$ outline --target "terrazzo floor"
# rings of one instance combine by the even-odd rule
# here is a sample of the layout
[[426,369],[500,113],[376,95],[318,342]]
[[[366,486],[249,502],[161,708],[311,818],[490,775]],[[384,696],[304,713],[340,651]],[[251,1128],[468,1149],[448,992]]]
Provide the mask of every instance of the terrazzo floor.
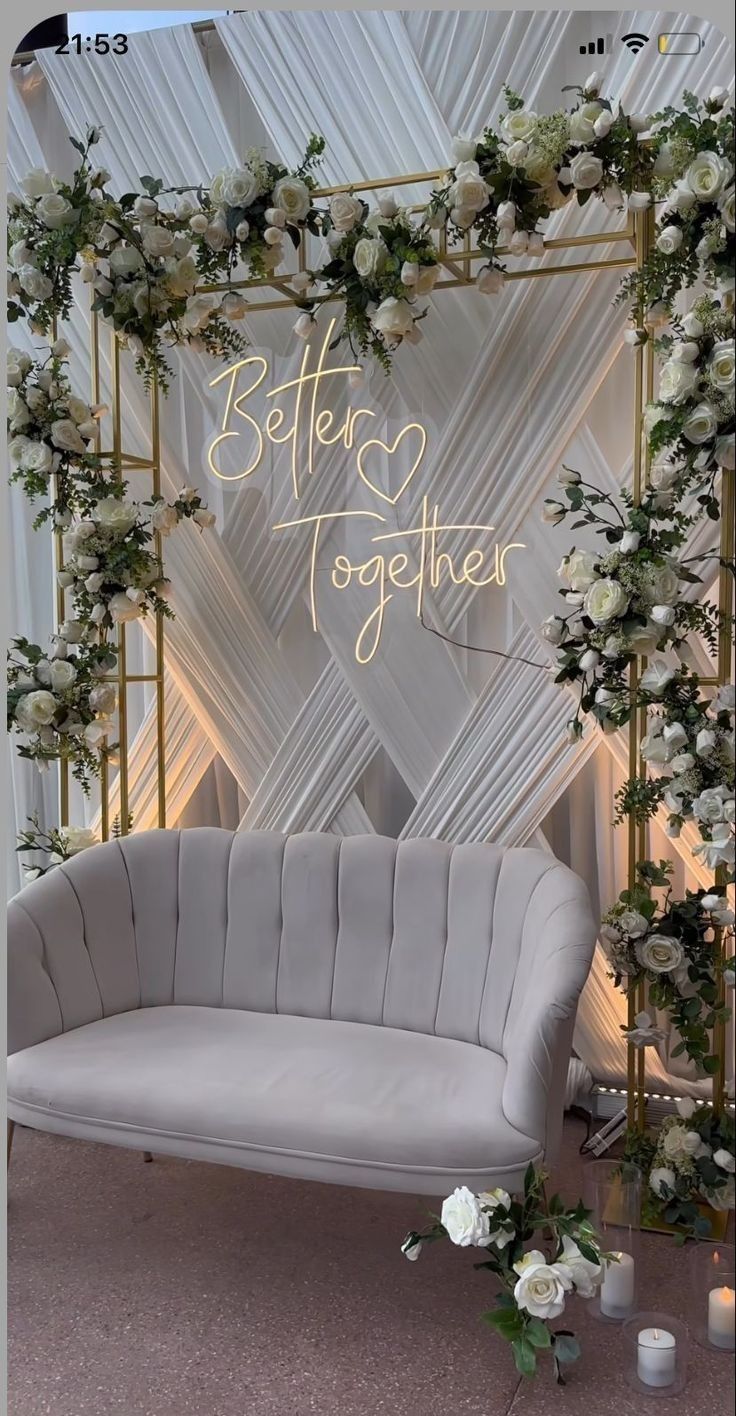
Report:
[[[733,1409],[733,1360],[693,1346],[686,1392],[661,1404],[634,1394],[625,1383],[619,1330],[597,1322],[577,1299],[566,1315],[582,1342],[583,1354],[564,1389],[553,1386],[548,1369],[533,1383],[519,1381],[506,1347],[480,1323],[489,1277],[473,1270],[474,1253],[436,1245],[411,1264],[398,1248],[407,1229],[424,1221],[423,1199],[277,1179],[221,1167],[162,1158],[145,1165],[137,1152],[80,1143],[18,1129],[9,1178],[9,1416],[309,1416],[627,1416],[723,1416]],[[687,1256],[664,1236],[644,1235],[641,1304],[688,1317]],[[572,1200],[580,1189],[582,1123],[569,1119],[554,1184]]]

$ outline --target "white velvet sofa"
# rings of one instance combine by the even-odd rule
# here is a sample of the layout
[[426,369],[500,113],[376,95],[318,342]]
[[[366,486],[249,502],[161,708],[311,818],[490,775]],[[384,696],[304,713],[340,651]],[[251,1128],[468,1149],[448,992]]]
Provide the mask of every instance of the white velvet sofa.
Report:
[[228,832],[204,828],[141,833],[91,848],[22,890],[9,905],[9,1118],[26,1126],[70,1136],[278,1174],[438,1196],[463,1183],[475,1189],[518,1185],[528,1162],[552,1157],[558,1139],[575,1010],[591,962],[595,931],[585,885],[569,870],[543,851],[364,836]]

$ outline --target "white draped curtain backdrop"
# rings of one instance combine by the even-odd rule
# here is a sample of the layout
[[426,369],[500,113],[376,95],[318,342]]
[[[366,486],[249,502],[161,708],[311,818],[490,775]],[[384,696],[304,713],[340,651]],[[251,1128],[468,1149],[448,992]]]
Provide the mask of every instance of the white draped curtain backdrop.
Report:
[[[430,450],[401,503],[404,526],[426,495],[456,522],[493,523],[500,541],[521,540],[528,550],[509,561],[505,592],[444,583],[426,604],[428,623],[456,640],[506,651],[511,660],[453,647],[422,629],[406,596],[389,606],[381,647],[369,667],[357,665],[352,646],[365,610],[365,589],[321,596],[319,635],[310,628],[303,543],[276,541],[268,529],[294,514],[287,452],[270,452],[255,486],[213,484],[203,473],[203,448],[212,429],[211,369],[200,357],[183,352],[162,420],[165,488],[197,483],[218,515],[218,531],[203,535],[186,523],[166,545],[177,619],[167,631],[167,790],[169,823],[396,834],[545,845],[583,874],[600,909],[613,901],[625,877],[625,840],[610,827],[613,794],[626,769],[625,742],[589,732],[580,745],[563,745],[569,705],[548,671],[519,661],[550,662],[537,626],[555,605],[556,569],[570,535],[541,526],[538,512],[563,459],[614,491],[631,473],[632,356],[622,345],[623,311],[612,308],[617,272],[513,283],[496,302],[464,289],[436,295],[421,346],[399,350],[391,381],[373,376],[368,395],[395,427],[418,416],[430,426]],[[567,13],[363,12],[348,13],[242,13],[217,22],[215,31],[196,36],[188,26],[133,35],[125,57],[61,56],[48,52],[14,75],[10,90],[9,187],[37,164],[67,175],[74,161],[66,134],[80,135],[89,121],[103,126],[98,155],[120,193],[149,171],[175,184],[197,184],[253,146],[296,164],[311,130],[328,140],[321,180],[336,183],[442,166],[455,133],[476,133],[502,111],[504,82],[542,111],[558,106],[566,61],[588,35],[584,17]],[[624,30],[697,29],[705,43],[688,65],[686,85],[699,92],[731,81],[731,48],[705,21],[665,12],[597,16],[595,25],[615,38],[605,65],[607,94],[631,111],[652,111],[680,98],[684,74],[678,63],[637,65],[619,41]],[[52,560],[47,536],[32,532],[29,509],[15,487],[9,494],[12,625],[42,643],[52,627]],[[619,1086],[625,1078],[624,1009],[599,954],[581,1004],[575,1049],[599,1082]],[[131,692],[131,807],[138,830],[155,824],[155,716],[144,687]],[[326,454],[297,514],[364,505],[343,451]],[[296,374],[304,349],[291,335],[293,316],[277,311],[250,315],[242,324],[250,343]],[[12,755],[13,811],[16,830],[32,811],[56,821],[55,782]],[[123,413],[124,446],[144,449],[148,411],[144,394],[130,381]],[[83,290],[69,326],[73,376],[81,387],[88,378],[86,296]],[[553,217],[554,233],[603,230],[611,215],[594,203]],[[679,885],[697,882],[687,842],[670,842],[654,827],[653,853],[676,855]],[[701,1084],[670,1076],[661,1060],[649,1053],[649,1080],[656,1089],[697,1090]],[[131,637],[134,666],[151,664],[146,632]],[[96,806],[75,795],[74,820],[95,820]],[[11,889],[19,884],[18,862],[10,850]],[[341,543],[325,541],[325,562]],[[554,252],[556,265],[576,254]]]

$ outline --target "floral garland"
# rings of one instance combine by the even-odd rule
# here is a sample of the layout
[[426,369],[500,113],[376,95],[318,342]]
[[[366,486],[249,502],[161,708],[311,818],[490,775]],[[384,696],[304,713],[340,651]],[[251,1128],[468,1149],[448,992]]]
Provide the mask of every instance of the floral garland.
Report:
[[298,246],[303,229],[318,230],[310,193],[316,184],[311,169],[324,149],[323,139],[312,136],[301,167],[294,173],[251,152],[241,167],[225,169],[214,176],[209,188],[165,189],[161,178],[141,177],[142,193],[128,192],[116,201],[106,190],[109,172],[91,167],[90,151],[100,138],[100,129],[89,128],[85,145],[70,139],[82,157],[71,186],[36,168],[21,183],[22,193],[9,198],[9,321],[27,315],[36,333],[47,334],[55,321],[68,318],[73,303],[72,274],[78,265],[82,280],[93,287],[93,309],[115,329],[136,357],[137,370],[148,384],[155,377],[166,392],[170,374],[163,346],[185,345],[218,356],[241,353],[246,342],[231,325],[245,314],[245,303],[239,293],[197,291],[198,282],[232,280],[234,272],[259,277],[274,271],[283,259],[283,242],[286,235]]
[[613,209],[643,210],[659,202],[662,217],[655,250],[643,268],[624,279],[619,298],[631,303],[633,340],[643,342],[652,321],[671,310],[676,294],[700,276],[711,286],[730,273],[734,258],[734,115],[725,90],[714,90],[704,104],[686,92],[681,112],[670,107],[654,115],[628,115],[601,96],[602,78],[596,72],[578,89],[574,108],[540,116],[506,88],[507,110],[497,131],[487,126],[479,139],[455,138],[452,170],[420,212],[401,212],[390,195],[381,197],[375,212],[351,192],[336,194],[325,209],[314,206],[314,169],[325,147],[323,138],[311,135],[302,163],[294,172],[251,151],[240,166],[219,171],[205,188],[165,188],[161,178],[141,177],[142,191],[114,199],[105,189],[110,175],[90,163],[100,129],[90,128],[84,144],[72,140],[82,159],[70,185],[39,169],[27,174],[21,195],[10,196],[9,320],[28,314],[37,332],[48,333],[55,319],[67,317],[72,303],[72,272],[80,261],[82,278],[94,286],[94,307],[129,343],[147,382],[155,375],[165,390],[169,376],[163,346],[183,344],[218,355],[239,352],[244,338],[230,323],[242,319],[247,305],[238,290],[201,290],[201,281],[230,284],[244,275],[266,277],[281,265],[285,235],[297,246],[304,231],[324,236],[329,255],[323,267],[290,278],[296,304],[303,310],[294,329],[304,338],[311,332],[315,308],[324,297],[343,301],[344,338],[388,370],[395,347],[419,338],[416,297],[430,292],[440,271],[431,233],[446,227],[454,238],[474,234],[487,260],[475,279],[481,293],[495,294],[503,287],[505,254],[541,256],[545,247],[540,227],[555,209],[574,199],[581,206],[595,196]]
[[[391,366],[390,347],[404,340],[415,343],[422,337],[418,324],[427,314],[427,308],[416,311],[416,297],[431,293],[441,269],[429,233],[412,226],[409,215],[398,208],[392,196],[380,197],[378,211],[369,215],[368,205],[350,194],[334,196],[321,224],[333,257],[316,276],[331,297],[338,295],[344,300],[345,316],[341,337],[366,357],[372,355],[388,373]],[[309,336],[313,322],[314,301],[303,302],[310,316],[295,327],[300,335]]]
[[[732,632],[731,617],[692,596],[700,581],[695,562],[722,562],[718,546],[695,558],[682,554],[689,532],[704,519],[719,522],[718,478],[734,469],[734,315],[716,295],[701,296],[685,314],[671,312],[676,295],[699,279],[716,291],[732,278],[734,233],[733,114],[724,112],[726,94],[715,92],[705,105],[686,94],[683,114],[670,109],[659,114],[640,196],[630,196],[629,205],[643,209],[653,201],[663,202],[655,248],[644,267],[625,281],[620,297],[634,301],[633,324],[626,341],[639,346],[649,339],[649,328],[670,317],[672,330],[654,341],[662,363],[657,399],[644,412],[650,474],[639,506],[625,489],[615,498],[565,467],[559,477],[561,497],[545,501],[543,520],[592,528],[607,544],[599,553],[573,547],[559,566],[566,612],[547,617],[542,636],[559,651],[557,682],[576,686],[579,699],[567,735],[578,740],[589,716],[605,731],[616,731],[636,714],[646,719],[638,750],[649,772],[630,776],[616,794],[616,819],[644,823],[664,808],[667,834],[674,838],[691,822],[700,838],[692,852],[723,883],[673,899],[670,862],[638,861],[635,882],[604,915],[601,932],[615,982],[631,999],[644,987],[649,1006],[669,1019],[679,1038],[671,1055],[685,1055],[704,1076],[716,1074],[720,1061],[712,1052],[713,1031],[732,1016],[725,992],[734,986],[734,914],[725,896],[734,872],[734,691],[731,685],[709,694],[680,656],[689,638],[698,634],[715,653],[720,634]],[[734,1135],[732,1119],[686,1101],[682,1115],[695,1113],[690,1132],[675,1118],[667,1119],[658,1136],[629,1136],[626,1153],[649,1174],[649,1214],[702,1235],[710,1230],[697,1205],[733,1208]],[[644,1009],[623,1032],[633,1047],[656,1045],[667,1035]],[[649,661],[633,682],[629,673],[640,655]]]
[[[474,1266],[491,1272],[502,1284],[494,1308],[483,1314],[483,1320],[511,1345],[516,1368],[525,1378],[536,1374],[538,1356],[550,1356],[557,1382],[564,1384],[561,1368],[579,1358],[580,1347],[570,1330],[553,1330],[547,1325],[564,1313],[568,1295],[591,1299],[604,1276],[604,1265],[614,1257],[603,1253],[582,1202],[568,1210],[558,1195],[545,1199],[545,1175],[530,1165],[525,1176],[523,1197],[513,1198],[502,1188],[476,1195],[462,1186],[444,1200],[440,1218],[423,1231],[410,1231],[401,1247],[407,1259],[417,1260],[424,1244],[447,1238],[456,1246],[480,1248],[488,1257]],[[545,1235],[551,1253],[527,1247],[541,1232]]]

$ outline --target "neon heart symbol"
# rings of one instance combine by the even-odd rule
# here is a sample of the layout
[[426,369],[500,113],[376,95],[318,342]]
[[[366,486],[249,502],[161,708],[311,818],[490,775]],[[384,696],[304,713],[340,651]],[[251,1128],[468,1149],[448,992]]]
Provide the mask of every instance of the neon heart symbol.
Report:
[[[378,438],[367,440],[359,449],[357,455],[357,466],[358,474],[367,486],[379,497],[391,505],[395,505],[410,483],[420,465],[426,448],[427,436],[426,430],[421,424],[411,423],[403,428],[392,444],[388,445]],[[414,430],[420,434],[420,449],[407,475],[395,495],[391,496],[378,487],[367,474],[363,466],[363,457],[370,448],[379,447],[390,457],[394,453],[404,437]]]

